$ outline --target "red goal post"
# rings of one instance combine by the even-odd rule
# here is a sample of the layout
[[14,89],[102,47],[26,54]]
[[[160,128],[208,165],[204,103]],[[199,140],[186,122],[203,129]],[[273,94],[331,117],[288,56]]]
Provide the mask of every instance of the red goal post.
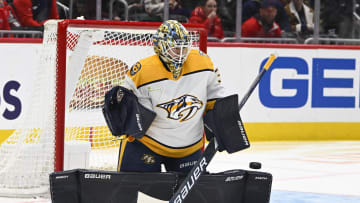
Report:
[[[113,137],[107,127],[101,111],[104,94],[114,86],[122,84],[125,73],[137,60],[154,54],[151,37],[161,23],[146,22],[97,21],[91,20],[50,20],[45,25],[43,41],[36,70],[36,79],[31,95],[30,106],[24,115],[24,122],[17,128],[11,136],[0,145],[0,196],[32,196],[49,192],[48,176],[51,172],[64,170],[74,167],[93,169],[116,170],[118,150],[120,142]],[[194,47],[206,53],[207,43],[207,32],[202,24],[183,24],[190,32]],[[81,150],[85,150],[86,158],[82,166],[71,166],[69,160],[78,157]],[[72,161],[77,164],[79,160]]]

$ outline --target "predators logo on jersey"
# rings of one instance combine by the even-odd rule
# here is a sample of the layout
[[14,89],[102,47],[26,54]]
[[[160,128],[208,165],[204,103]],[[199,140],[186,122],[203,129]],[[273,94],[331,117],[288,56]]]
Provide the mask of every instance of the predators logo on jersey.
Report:
[[198,111],[203,106],[203,102],[196,97],[191,95],[184,95],[165,103],[159,104],[156,106],[165,109],[168,113],[168,118],[176,120],[180,120],[180,122],[186,121],[192,118]]

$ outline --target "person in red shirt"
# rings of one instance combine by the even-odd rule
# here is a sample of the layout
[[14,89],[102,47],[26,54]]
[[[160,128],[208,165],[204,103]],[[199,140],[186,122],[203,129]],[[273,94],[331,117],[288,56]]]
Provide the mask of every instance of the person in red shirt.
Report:
[[30,27],[38,27],[42,26],[45,22],[46,20],[51,19],[59,19],[59,17],[57,9],[56,0],[13,0],[13,4],[15,9],[16,14],[21,25],[21,26]]
[[0,30],[9,30],[14,27],[20,27],[20,25],[16,18],[15,13],[12,7],[10,5],[9,6],[5,0],[0,0]]
[[224,34],[221,22],[221,20],[217,15],[216,10],[217,12],[217,2],[214,0],[203,0],[200,2],[200,6],[197,7],[193,10],[191,15],[189,19],[189,23],[195,23],[204,24],[206,27],[208,31],[208,36],[212,37],[216,37],[220,39],[224,38]]
[[242,37],[281,37],[281,30],[279,25],[275,22],[275,18],[277,13],[277,10],[275,1],[271,0],[264,0],[261,5],[261,7],[259,11],[259,13],[245,21],[242,25]]

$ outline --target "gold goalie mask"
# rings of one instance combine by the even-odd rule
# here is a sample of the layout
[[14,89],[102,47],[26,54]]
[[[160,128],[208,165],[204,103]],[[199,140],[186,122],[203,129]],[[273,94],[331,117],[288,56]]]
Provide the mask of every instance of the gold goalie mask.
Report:
[[182,24],[175,20],[168,20],[161,25],[156,32],[153,37],[154,49],[155,53],[159,55],[162,60],[167,66],[172,73],[175,79],[179,77],[181,73],[182,66],[186,59],[190,50],[192,44],[189,33]]

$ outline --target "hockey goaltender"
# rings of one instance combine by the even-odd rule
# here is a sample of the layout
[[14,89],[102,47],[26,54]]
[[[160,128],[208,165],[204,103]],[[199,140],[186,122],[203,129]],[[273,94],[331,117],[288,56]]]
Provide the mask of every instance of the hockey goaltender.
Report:
[[[216,150],[232,153],[250,147],[239,115],[238,100],[237,95],[225,96],[224,89],[218,81],[218,77],[209,56],[198,50],[191,48],[193,38],[183,25],[173,20],[169,20],[160,25],[153,37],[155,55],[140,60],[127,71],[124,85],[115,87],[106,93],[104,102],[103,113],[109,129],[114,136],[119,136],[122,140],[119,151],[118,172],[79,169],[53,173],[50,175],[51,197],[53,203],[111,203],[115,202],[134,203],[138,202],[138,191],[156,199],[178,203],[182,202],[193,203],[268,203],[270,198],[272,179],[271,174],[257,171],[236,169],[214,174],[205,171],[209,162],[200,162],[205,155],[202,152],[204,140],[203,135],[205,126],[207,140],[216,139]],[[165,166],[166,172],[161,172],[161,165]]]

